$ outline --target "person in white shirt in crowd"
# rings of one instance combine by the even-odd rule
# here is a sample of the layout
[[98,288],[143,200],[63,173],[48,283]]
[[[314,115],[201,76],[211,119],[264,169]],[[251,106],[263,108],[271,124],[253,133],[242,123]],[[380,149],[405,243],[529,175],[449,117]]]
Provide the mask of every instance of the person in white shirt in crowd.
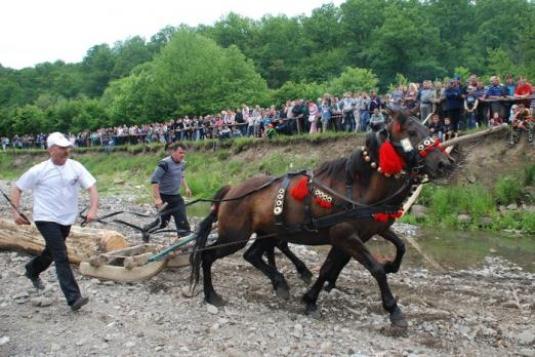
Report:
[[90,200],[90,205],[87,215],[88,223],[96,218],[98,206],[98,194],[95,183],[95,179],[82,164],[74,160],[68,159],[72,145],[63,134],[56,132],[49,135],[47,139],[47,145],[50,158],[32,167],[22,175],[14,185],[12,190],[13,216],[15,223],[20,225],[31,223],[19,212],[20,202],[22,192],[32,190],[34,199],[33,208],[33,219],[37,228],[45,240],[45,248],[41,254],[33,259],[25,266],[26,270],[25,275],[32,283],[36,289],[44,289],[44,285],[39,276],[45,270],[54,262],[59,283],[68,304],[74,312],[87,303],[89,298],[82,296],[69,263],[65,241],[69,234],[71,226],[75,221],[78,214],[78,197],[80,186],[88,191]]

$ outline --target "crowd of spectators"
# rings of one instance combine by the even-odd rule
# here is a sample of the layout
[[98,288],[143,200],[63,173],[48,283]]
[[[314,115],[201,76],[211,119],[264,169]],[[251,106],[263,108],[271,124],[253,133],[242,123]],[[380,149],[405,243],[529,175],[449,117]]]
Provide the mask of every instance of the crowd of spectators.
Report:
[[[510,75],[502,85],[498,76],[491,76],[489,85],[485,86],[482,80],[472,74],[464,84],[458,76],[444,82],[426,80],[421,83],[413,83],[398,86],[385,95],[380,96],[375,92],[347,92],[340,98],[327,94],[316,100],[297,99],[288,101],[279,108],[272,106],[268,108],[250,107],[244,104],[241,108],[225,110],[214,115],[183,117],[157,123],[109,128],[102,128],[92,132],[88,130],[68,136],[74,146],[83,147],[102,145],[108,146],[159,142],[164,144],[174,141],[194,141],[216,138],[223,139],[246,136],[255,137],[271,137],[278,134],[286,135],[332,131],[367,131],[383,124],[386,120],[383,110],[386,104],[407,108],[429,125],[432,130],[442,137],[455,134],[460,130],[496,125],[500,123],[514,121],[515,112],[519,106],[528,110],[530,117],[535,111],[534,89],[525,77],[518,78],[516,83]],[[0,141],[4,151],[9,147],[21,148],[38,147],[45,148],[46,134],[40,133],[36,135],[16,135],[10,138],[3,136]]]

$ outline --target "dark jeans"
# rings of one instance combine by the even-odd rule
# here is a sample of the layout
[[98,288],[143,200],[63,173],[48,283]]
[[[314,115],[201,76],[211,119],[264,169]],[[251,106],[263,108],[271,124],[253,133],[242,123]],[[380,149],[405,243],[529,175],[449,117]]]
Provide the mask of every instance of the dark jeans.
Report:
[[190,231],[190,226],[187,219],[186,213],[186,209],[185,204],[183,198],[179,195],[174,195],[160,194],[162,201],[168,204],[164,211],[173,211],[168,214],[162,215],[161,218],[162,219],[161,223],[160,228],[166,227],[169,223],[171,216],[174,218],[176,229],[179,234],[185,231]]
[[70,226],[66,226],[51,222],[39,221],[35,223],[46,243],[45,248],[41,254],[33,259],[26,265],[26,269],[29,276],[34,277],[38,277],[40,273],[44,271],[54,262],[55,264],[56,272],[60,285],[68,304],[71,305],[81,296],[79,288],[72,271],[68,259],[65,241],[70,232]]

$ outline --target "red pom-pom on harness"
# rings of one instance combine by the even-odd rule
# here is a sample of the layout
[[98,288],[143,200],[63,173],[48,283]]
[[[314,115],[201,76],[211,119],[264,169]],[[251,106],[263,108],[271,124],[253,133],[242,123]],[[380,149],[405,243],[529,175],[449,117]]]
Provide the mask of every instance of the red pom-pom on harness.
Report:
[[387,223],[390,219],[395,219],[400,218],[403,214],[403,210],[401,209],[394,213],[376,213],[372,215],[375,220],[379,222]]
[[292,188],[290,193],[293,198],[299,201],[303,201],[308,194],[309,194],[308,183],[308,177],[302,177],[293,188]]
[[319,197],[315,197],[314,200],[315,203],[319,205],[319,206],[323,208],[330,209],[334,206],[333,205],[332,201],[328,201],[323,199]]
[[405,163],[403,159],[396,151],[390,141],[386,141],[379,147],[379,166],[383,174],[391,175],[395,175],[400,173],[403,169],[405,167]]

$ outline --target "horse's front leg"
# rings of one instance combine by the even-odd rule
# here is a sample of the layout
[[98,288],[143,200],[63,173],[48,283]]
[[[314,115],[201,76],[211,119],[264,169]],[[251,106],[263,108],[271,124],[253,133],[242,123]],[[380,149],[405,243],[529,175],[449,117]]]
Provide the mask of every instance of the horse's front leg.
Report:
[[396,301],[392,294],[387,280],[387,276],[383,266],[374,258],[357,234],[352,229],[351,225],[347,224],[341,224],[331,229],[332,244],[354,258],[366,268],[376,280],[379,286],[381,292],[382,304],[385,310],[389,312],[392,325],[397,328],[406,329],[408,325],[404,315],[398,306]]
[[396,249],[396,255],[393,261],[388,261],[383,264],[383,268],[386,274],[398,272],[401,264],[402,259],[405,253],[405,246],[404,242],[400,239],[398,235],[389,228],[387,230],[380,234],[383,238],[395,245]]

